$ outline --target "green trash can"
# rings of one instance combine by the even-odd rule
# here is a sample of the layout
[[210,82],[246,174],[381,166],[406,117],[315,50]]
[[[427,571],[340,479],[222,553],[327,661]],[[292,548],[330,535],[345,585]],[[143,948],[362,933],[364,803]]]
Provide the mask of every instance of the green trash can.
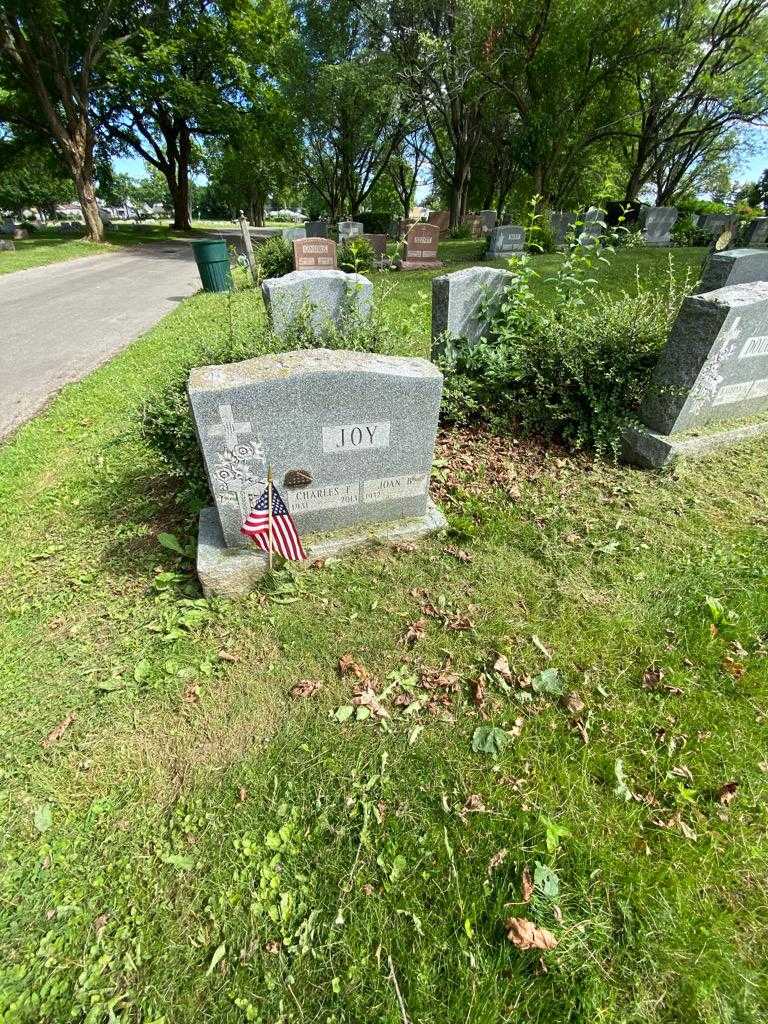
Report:
[[230,272],[229,255],[226,241],[219,239],[204,239],[191,242],[204,291],[209,292],[228,292],[232,286],[232,281]]

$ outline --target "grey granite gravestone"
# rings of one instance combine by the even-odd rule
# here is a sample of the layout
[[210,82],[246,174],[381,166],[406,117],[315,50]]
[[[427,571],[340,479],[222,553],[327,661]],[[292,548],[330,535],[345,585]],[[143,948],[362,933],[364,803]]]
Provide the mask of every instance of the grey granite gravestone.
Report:
[[338,221],[338,238],[340,243],[346,239],[358,236],[364,233],[364,225],[362,222],[352,221]]
[[283,228],[281,232],[282,238],[290,243],[296,239],[302,239],[307,237],[307,232],[305,227],[290,227],[288,228]]
[[262,283],[262,294],[272,330],[281,337],[290,331],[297,318],[305,309],[309,310],[312,325],[319,340],[329,323],[340,326],[345,316],[351,314],[364,319],[371,315],[373,302],[373,286],[371,281],[359,274],[351,274],[335,269],[328,270],[319,269],[292,272],[281,277],[268,279]]
[[711,253],[708,257],[702,273],[702,278],[696,289],[699,294],[734,285],[759,281],[768,281],[768,250],[743,248]]
[[481,231],[483,235],[489,235],[496,226],[497,218],[497,212],[494,210],[481,210],[478,214],[481,224]]
[[711,236],[715,236],[721,234],[724,230],[732,225],[737,219],[736,215],[717,214],[700,215],[698,226],[699,230],[706,233]]
[[0,224],[0,235],[5,235],[11,237],[13,237],[16,227],[15,223],[11,220],[6,220]]
[[475,267],[434,278],[432,282],[432,358],[447,354],[450,350],[452,341],[463,337],[473,344],[487,331],[489,322],[498,309],[503,297],[504,291],[514,279],[510,272],[486,267]]
[[215,505],[202,513],[197,567],[205,592],[237,597],[247,592],[266,568],[266,556],[240,533],[243,522],[266,486],[267,468],[271,466],[276,487],[288,507],[310,560],[373,541],[412,540],[445,525],[445,520],[429,499],[428,493],[442,389],[442,374],[427,360],[316,348],[271,355],[233,364],[198,368],[190,373],[188,395]]
[[583,219],[583,223],[578,238],[579,244],[583,246],[593,246],[599,244],[602,235],[605,229],[604,217],[603,212],[600,208],[592,206],[587,211]]
[[13,241],[9,240],[0,240],[0,251],[15,251],[15,245]]
[[761,414],[768,410],[768,281],[730,286],[685,299],[655,371],[640,413],[643,426],[629,428],[624,434],[624,457],[629,461],[656,468],[664,465],[680,455],[698,455],[760,433],[768,432],[768,421],[727,430],[727,422]]
[[523,252],[525,243],[525,229],[518,225],[506,225],[493,228],[490,234],[486,257],[492,259],[516,252]]
[[646,245],[659,247],[671,245],[671,232],[678,218],[678,210],[673,207],[645,207],[640,211],[639,219]]
[[748,247],[754,245],[768,245],[768,217],[759,217],[745,223],[740,236],[739,241],[741,245]]
[[318,220],[310,220],[305,223],[306,237],[328,238],[328,225],[326,221]]
[[563,211],[549,211],[549,220],[556,246],[563,245],[577,218],[574,214]]

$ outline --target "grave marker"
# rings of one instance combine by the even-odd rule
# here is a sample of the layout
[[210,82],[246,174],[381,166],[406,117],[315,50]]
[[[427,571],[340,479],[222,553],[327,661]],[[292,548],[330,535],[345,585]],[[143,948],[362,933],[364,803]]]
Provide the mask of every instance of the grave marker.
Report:
[[732,429],[704,429],[768,411],[768,281],[735,285],[685,299],[658,364],[640,413],[643,426],[630,428],[625,434],[625,458],[644,466],[661,467],[680,455],[697,455],[768,431],[768,421]]
[[428,216],[428,223],[437,226],[440,232],[440,237],[443,238],[448,235],[450,222],[450,212],[445,210],[439,211],[431,211]]
[[372,311],[373,286],[371,281],[359,274],[351,274],[333,269],[329,270],[316,269],[304,271],[295,271],[279,278],[266,279],[262,284],[262,294],[272,329],[275,333],[282,336],[291,331],[296,319],[304,309],[309,309],[311,324],[319,339],[330,322],[338,327],[342,324],[344,315],[352,312],[361,319],[367,319]]
[[328,225],[326,221],[320,220],[310,220],[305,223],[306,237],[323,238],[328,238]]
[[704,232],[713,237],[720,234],[735,223],[737,219],[736,215],[718,214],[709,214],[700,216],[698,227],[700,231]]
[[302,239],[307,237],[307,233],[306,228],[301,227],[282,228],[282,238],[288,242],[292,242],[297,239]]
[[489,235],[496,226],[497,218],[497,210],[481,210],[477,215],[480,221],[481,227],[481,233],[484,235]]
[[194,369],[189,377],[188,394],[215,505],[201,513],[197,568],[205,593],[238,596],[247,593],[266,568],[266,555],[253,548],[239,530],[266,485],[267,468],[272,467],[275,483],[294,520],[309,559],[340,553],[365,543],[415,539],[446,524],[428,494],[442,388],[442,374],[427,360],[320,349],[270,355],[240,363]]
[[523,252],[525,243],[525,229],[518,225],[507,225],[495,228],[490,233],[488,250],[486,254],[487,258],[492,259],[516,252]]
[[296,271],[324,269],[333,270],[337,269],[336,244],[332,239],[318,237],[307,237],[293,239],[294,265]]
[[13,241],[9,240],[0,240],[0,251],[15,251],[15,245]]
[[702,273],[702,278],[695,292],[699,294],[734,285],[768,280],[768,250],[743,248],[711,253],[708,257]]
[[406,256],[399,266],[404,270],[437,268],[443,265],[438,256],[439,228],[435,225],[424,223],[419,223],[410,228],[406,237]]
[[598,245],[605,228],[603,217],[603,211],[597,207],[592,206],[587,211],[584,217],[584,222],[578,237],[579,244],[583,246],[589,246]]
[[450,350],[452,341],[463,337],[473,344],[486,332],[491,318],[499,308],[505,289],[515,280],[511,272],[485,267],[474,267],[433,278],[432,284],[432,358],[447,354]]
[[646,207],[641,210],[639,221],[642,228],[646,244],[655,247],[667,247],[671,245],[671,232],[678,218],[678,210],[673,207]]
[[760,217],[746,223],[741,234],[741,244],[746,247],[757,245],[768,245],[768,217]]
[[363,222],[351,221],[338,221],[338,237],[340,243],[349,238],[355,237],[363,234],[364,226]]
[[556,246],[563,245],[577,218],[575,214],[570,213],[563,211],[550,211],[549,218]]

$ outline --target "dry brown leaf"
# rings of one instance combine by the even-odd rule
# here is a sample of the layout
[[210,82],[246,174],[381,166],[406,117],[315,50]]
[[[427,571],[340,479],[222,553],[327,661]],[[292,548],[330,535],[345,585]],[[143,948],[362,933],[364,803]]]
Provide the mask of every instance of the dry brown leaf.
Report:
[[232,663],[236,663],[241,660],[240,656],[232,653],[225,650],[220,650],[218,653],[218,657],[220,660]]
[[553,916],[558,924],[563,924],[563,916],[561,908],[556,904],[553,908]]
[[503,864],[508,854],[508,848],[502,848],[490,858],[487,869],[487,873],[490,875]]
[[266,952],[272,954],[279,954],[281,951],[281,943],[275,940],[270,940],[264,947]]
[[521,881],[521,898],[523,903],[528,903],[533,895],[534,889],[534,885],[529,868],[525,865],[522,872]]
[[486,809],[484,802],[479,794],[471,794],[466,801],[463,810],[466,812],[484,813]]
[[199,702],[200,694],[200,685],[191,681],[186,685],[182,694],[182,702],[189,704],[195,704]]
[[443,617],[443,623],[445,628],[449,630],[460,631],[471,631],[474,627],[474,622],[465,614],[457,612]]
[[312,696],[322,689],[323,684],[317,680],[304,679],[300,681],[291,688],[290,695],[294,698],[307,698]]
[[366,686],[355,693],[352,699],[352,703],[357,706],[363,706],[369,708],[371,713],[380,718],[389,718],[388,712],[380,702],[375,692],[371,686]]
[[736,660],[730,655],[726,655],[723,660],[722,665],[723,670],[730,675],[733,679],[738,680],[742,678],[747,668],[740,662]]
[[74,712],[69,712],[48,734],[41,742],[41,746],[46,749],[50,747],[61,739],[63,735],[73,722],[75,721],[76,717]]
[[410,646],[423,639],[426,633],[426,628],[427,624],[425,619],[421,618],[409,625],[406,635],[406,643]]
[[447,546],[442,549],[444,553],[452,556],[461,562],[467,563],[472,561],[472,556],[467,552],[458,548],[450,546]]
[[554,935],[546,929],[537,926],[526,918],[507,918],[505,926],[508,930],[507,937],[518,949],[523,950],[537,949],[544,950],[551,950],[557,947],[558,942]]
[[481,673],[479,677],[471,682],[470,684],[473,690],[473,702],[479,709],[485,706],[485,696],[486,692],[485,687],[486,680],[485,675]]
[[512,683],[512,675],[508,659],[505,655],[499,653],[494,662],[493,667],[494,671],[498,673],[507,682]]
[[370,883],[365,883],[362,887],[362,891],[364,895],[369,896],[369,897],[375,894],[375,890],[374,886]]
[[579,734],[584,746],[589,745],[589,735],[584,722],[580,717],[573,722],[573,726]]
[[248,793],[246,787],[240,786],[238,790],[238,803],[244,803],[248,797]]
[[726,806],[730,805],[732,803],[736,796],[738,788],[738,784],[735,780],[731,780],[720,787],[717,792],[717,799],[719,804]]
[[561,697],[561,703],[564,709],[570,714],[575,716],[580,714],[584,711],[586,706],[580,695],[576,691],[572,691]]
[[510,737],[515,738],[520,737],[525,721],[524,717],[517,717],[511,729],[507,730],[507,732]]
[[549,660],[552,658],[552,654],[549,650],[535,633],[532,637],[532,642],[543,655]]
[[362,664],[355,662],[354,657],[349,653],[342,655],[338,664],[339,670],[342,675],[347,675],[351,674],[360,679],[367,679],[368,673]]

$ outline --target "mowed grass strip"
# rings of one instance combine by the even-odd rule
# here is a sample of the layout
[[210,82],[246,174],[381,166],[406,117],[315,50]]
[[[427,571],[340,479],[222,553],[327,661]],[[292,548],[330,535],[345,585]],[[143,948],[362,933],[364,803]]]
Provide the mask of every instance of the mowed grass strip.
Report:
[[[0,686],[4,754],[0,782],[6,816],[0,889],[0,1019],[9,1022],[369,1021],[482,1021],[757,1022],[766,1018],[766,782],[768,443],[758,442],[661,476],[599,464],[521,439],[452,434],[434,484],[454,531],[411,552],[374,551],[320,568],[280,573],[244,602],[201,601],[190,562],[156,542],[163,531],[191,543],[195,524],[134,429],[141,403],[216,333],[257,338],[264,321],[259,297],[245,290],[232,297],[197,295],[109,364],[63,394],[0,451]],[[389,316],[422,325],[417,354],[428,352],[428,274],[377,278],[377,292]],[[386,718],[357,718],[354,694],[362,680],[337,664],[344,655],[379,682]],[[508,917],[524,917],[556,936],[556,949],[520,951],[505,936]],[[630,285],[637,260],[661,281],[666,253],[623,252],[613,265],[617,280]],[[302,679],[319,685],[311,696],[290,696]],[[524,903],[524,868],[537,886]],[[510,672],[493,672],[502,653]]]

